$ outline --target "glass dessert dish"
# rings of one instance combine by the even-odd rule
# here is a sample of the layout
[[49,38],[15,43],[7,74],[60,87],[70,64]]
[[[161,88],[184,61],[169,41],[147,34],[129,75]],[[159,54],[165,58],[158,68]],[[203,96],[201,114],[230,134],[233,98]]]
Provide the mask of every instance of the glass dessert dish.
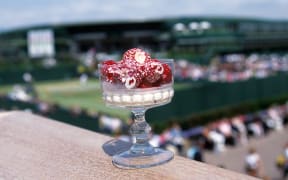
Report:
[[[114,67],[120,67],[115,62],[103,64],[103,63],[99,65],[101,86],[103,93],[103,99],[106,105],[108,106],[125,108],[131,110],[134,116],[134,122],[131,126],[130,131],[133,140],[133,144],[129,150],[113,156],[113,160],[112,161],[115,166],[126,169],[137,168],[147,168],[165,163],[173,159],[174,155],[172,152],[151,146],[149,142],[151,132],[151,128],[145,119],[145,110],[158,106],[164,105],[170,102],[174,94],[173,85],[173,72],[174,64],[173,60],[155,60],[158,62],[151,65],[152,73],[147,73],[148,61],[144,63],[137,63],[132,65],[134,69],[138,69],[137,72],[133,71],[135,73],[130,73],[130,64],[127,69],[127,60],[125,67],[121,66],[120,70]],[[139,73],[139,69],[146,69]],[[132,62],[129,59],[128,62]],[[143,68],[144,64],[146,68]]]

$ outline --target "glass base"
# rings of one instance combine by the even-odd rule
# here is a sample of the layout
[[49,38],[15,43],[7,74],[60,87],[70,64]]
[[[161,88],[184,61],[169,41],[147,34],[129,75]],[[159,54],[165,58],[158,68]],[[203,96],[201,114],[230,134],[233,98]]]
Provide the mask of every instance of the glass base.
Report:
[[158,148],[152,148],[150,151],[146,152],[135,152],[131,150],[131,149],[120,154],[114,155],[112,161],[115,166],[119,168],[126,169],[146,168],[163,164],[167,162],[168,162],[174,158],[174,154],[172,152]]

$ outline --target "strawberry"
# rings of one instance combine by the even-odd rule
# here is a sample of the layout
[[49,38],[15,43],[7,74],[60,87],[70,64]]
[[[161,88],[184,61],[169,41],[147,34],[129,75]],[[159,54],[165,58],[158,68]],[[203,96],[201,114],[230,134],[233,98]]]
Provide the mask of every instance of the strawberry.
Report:
[[120,63],[123,67],[131,69],[138,69],[136,68],[140,65],[134,60],[126,59],[125,61],[124,59],[120,61]]
[[121,73],[121,72],[118,65],[115,61],[111,60],[109,60],[104,62],[103,61],[101,68],[101,73],[107,82],[111,82],[110,83],[119,81]]
[[114,64],[116,64],[116,62],[112,60],[108,60],[101,63],[101,74],[103,75],[105,75],[110,72],[108,72],[108,67]]
[[145,80],[142,80],[142,81],[139,85],[138,87],[141,88],[148,88],[153,87],[153,84],[152,84]]
[[164,69],[160,61],[156,60],[157,59],[153,59],[149,61],[145,64],[145,68],[144,75],[146,80],[150,83],[154,83],[160,79],[162,74],[163,74]]
[[136,87],[137,87],[137,83],[138,83],[135,77],[127,77],[125,81],[125,87],[128,89],[132,89]]
[[164,64],[162,64],[164,71],[163,69],[163,73],[161,77],[161,84],[166,84],[172,82],[172,72],[170,66],[167,64],[162,63]]
[[112,65],[117,63],[113,60],[107,60],[103,62],[102,61],[102,65]]
[[161,86],[162,83],[160,82],[162,82],[160,78],[159,80],[153,83],[152,86],[153,87],[157,87]]
[[151,57],[148,53],[143,50],[139,48],[132,48],[134,49],[130,49],[126,51],[123,55],[122,59],[125,61],[127,60],[131,60],[139,64],[143,64],[151,59]]
[[125,83],[125,87],[129,89],[136,88],[139,86],[142,81],[142,74],[138,71],[136,69],[132,70],[134,69],[131,69],[126,72]]

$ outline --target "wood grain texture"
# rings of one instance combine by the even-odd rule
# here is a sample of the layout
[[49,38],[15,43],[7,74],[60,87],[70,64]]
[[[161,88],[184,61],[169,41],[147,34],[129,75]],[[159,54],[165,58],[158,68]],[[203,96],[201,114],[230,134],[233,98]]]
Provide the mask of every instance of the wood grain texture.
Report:
[[32,114],[18,111],[13,112],[8,112],[0,113],[0,179],[78,179],[147,179],[151,180],[168,179],[209,179],[213,180],[222,179],[244,179],[242,180],[256,179],[251,177],[202,163],[176,156],[173,160],[166,164],[150,168],[142,169],[125,170],[114,167],[111,162],[111,156],[105,153],[102,147],[106,142],[113,138],[82,129]]

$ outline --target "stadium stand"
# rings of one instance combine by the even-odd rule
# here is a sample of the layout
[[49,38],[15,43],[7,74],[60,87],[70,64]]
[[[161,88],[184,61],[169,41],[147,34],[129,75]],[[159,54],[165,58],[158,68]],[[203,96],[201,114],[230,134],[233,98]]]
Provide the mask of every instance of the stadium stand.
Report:
[[132,47],[142,47],[156,54],[176,59],[183,58],[196,62],[204,63],[208,63],[211,57],[219,54],[223,54],[239,52],[257,52],[285,51],[288,45],[288,21],[267,20],[243,18],[225,18],[191,17],[181,17],[179,18],[170,18],[144,21],[114,22],[97,22],[38,26],[18,29],[0,33],[0,59],[6,59],[9,57],[14,60],[28,56],[27,51],[27,33],[35,30],[48,29],[52,31],[55,37],[56,59],[63,59],[87,52],[93,48],[98,53],[118,54]]

